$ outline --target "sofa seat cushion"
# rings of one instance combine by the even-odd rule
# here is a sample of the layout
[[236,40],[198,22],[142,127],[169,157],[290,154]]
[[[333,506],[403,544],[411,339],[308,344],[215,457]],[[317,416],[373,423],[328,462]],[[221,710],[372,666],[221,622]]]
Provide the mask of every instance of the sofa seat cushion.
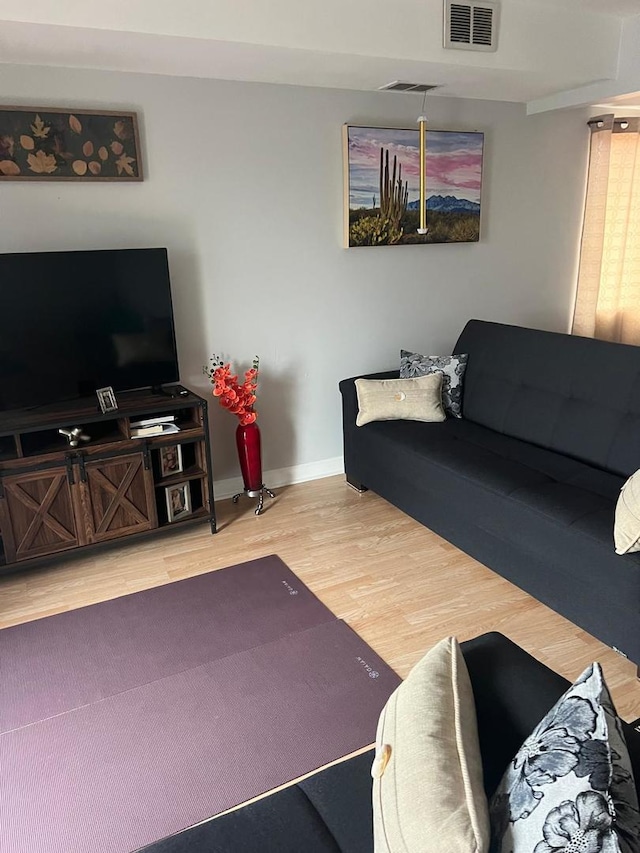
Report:
[[546,474],[502,455],[462,440],[453,440],[448,442],[441,442],[430,447],[428,454],[431,462],[442,467],[466,480],[477,484],[488,490],[504,496],[511,496],[523,490],[539,487],[553,482]]
[[577,459],[534,445],[522,440],[501,434],[468,420],[460,420],[450,424],[450,434],[462,440],[480,446],[546,474],[552,480],[571,484],[596,493],[608,498],[615,503],[624,482],[624,477],[594,467]]
[[420,457],[486,489],[511,498],[527,508],[544,516],[556,524],[576,527],[576,532],[586,534],[600,542],[609,551],[613,551],[613,518],[616,500],[623,478],[593,468],[581,462],[497,433],[475,424],[459,420],[449,420],[438,431],[421,424],[394,424],[395,429],[384,431],[385,442],[400,455],[408,453]]
[[[461,448],[480,447],[491,456],[476,457],[476,464],[467,468],[464,475],[484,488],[495,492],[496,473],[484,481],[482,467],[489,469],[494,463],[502,473],[508,461],[513,464],[511,480],[515,487],[507,492],[512,502],[504,504],[501,517],[495,517],[495,524],[487,520],[482,512],[479,517],[480,523],[530,550],[537,546],[531,542],[531,526],[523,524],[524,514],[534,513],[538,518],[533,524],[545,531],[553,527],[556,534],[564,527],[572,537],[589,539],[589,547],[597,546],[600,559],[612,560],[628,582],[622,586],[637,597],[640,589],[640,555],[626,555],[623,563],[613,548],[613,524],[616,501],[624,478],[594,468],[584,463],[491,431],[478,425],[452,420],[450,432],[451,442],[448,449],[460,451],[460,462],[449,466],[449,470],[456,471],[470,451]],[[551,548],[568,548],[566,541],[561,545],[557,535],[553,535],[548,546],[548,556],[552,556]],[[574,562],[576,582],[585,581],[584,570]],[[429,451],[428,456],[436,463],[442,463],[445,454]],[[589,582],[602,583],[603,571],[588,575]],[[537,479],[530,473],[528,483],[525,471],[535,472]],[[482,466],[477,464],[481,457]]]
[[140,853],[301,853],[370,853],[373,849],[373,834],[371,810],[371,780],[370,771],[374,750],[368,751],[325,769],[297,783],[208,821],[203,822],[175,835],[145,847]]
[[587,520],[591,515],[610,516],[612,508],[611,501],[595,493],[569,484],[552,481],[532,488],[519,489],[512,495],[513,499],[521,503],[530,509],[551,519],[557,524],[570,526],[582,522],[579,529],[599,540],[603,539],[612,547],[611,523],[604,531],[601,525],[591,525]]
[[[514,499],[559,524],[579,524],[577,529],[590,535],[613,549],[612,531],[615,500],[623,479],[547,450],[533,447],[524,442],[500,435],[477,425],[458,420],[449,420],[436,431],[429,425],[398,423],[382,431],[389,453],[398,453],[398,466],[402,465],[401,457],[407,453],[420,457],[486,489]],[[586,518],[597,514],[598,520],[592,524]],[[601,522],[609,516],[608,526]]]
[[474,556],[481,544],[481,560],[530,594],[636,660],[640,659],[640,641],[637,629],[637,609],[640,598],[640,554],[616,555],[613,542],[613,524],[616,489],[625,479],[598,471],[576,460],[557,458],[554,452],[535,447],[537,469],[516,460],[535,461],[525,443],[495,433],[452,418],[443,424],[413,424],[410,433],[402,423],[375,423],[361,429],[360,452],[371,461],[361,473],[361,482],[383,495],[418,520]]
[[474,443],[463,440],[451,426],[460,422],[452,419],[440,425],[441,429],[431,430],[432,425],[403,422],[369,424],[366,428],[379,435],[385,447],[385,464],[394,464],[394,456],[399,468],[405,466],[407,457],[423,458],[463,478],[480,484],[485,488],[503,495],[509,495],[520,488],[550,482],[550,478],[543,473]]

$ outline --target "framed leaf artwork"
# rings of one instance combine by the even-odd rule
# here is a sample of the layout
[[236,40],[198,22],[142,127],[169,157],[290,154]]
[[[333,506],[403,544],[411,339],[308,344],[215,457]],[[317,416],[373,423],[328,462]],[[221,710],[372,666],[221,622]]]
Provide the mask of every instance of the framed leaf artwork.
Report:
[[0,106],[0,181],[23,180],[123,181],[139,181],[143,180],[136,113]]
[[344,247],[473,242],[479,241],[484,134],[480,132],[426,130],[426,193],[427,235],[418,234],[420,218],[420,134],[418,128],[408,129],[377,127],[364,127],[345,125],[343,129],[344,155]]

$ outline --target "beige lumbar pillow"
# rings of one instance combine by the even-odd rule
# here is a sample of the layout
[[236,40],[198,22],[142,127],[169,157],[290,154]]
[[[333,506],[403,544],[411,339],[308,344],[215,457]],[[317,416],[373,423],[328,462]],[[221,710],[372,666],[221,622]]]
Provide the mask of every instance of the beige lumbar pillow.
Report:
[[615,549],[616,553],[623,554],[640,551],[640,471],[636,471],[625,483],[620,493],[615,510],[614,535]]
[[426,422],[443,422],[446,418],[442,403],[442,372],[416,378],[377,380],[357,379],[355,383],[359,409],[355,424],[360,427],[372,421],[389,420],[412,420]]
[[473,693],[465,662],[455,638],[447,638],[432,649],[413,669],[406,680],[390,697],[380,717],[376,739],[376,757],[372,768],[375,853],[487,853],[490,839],[488,804],[483,785],[483,777]]

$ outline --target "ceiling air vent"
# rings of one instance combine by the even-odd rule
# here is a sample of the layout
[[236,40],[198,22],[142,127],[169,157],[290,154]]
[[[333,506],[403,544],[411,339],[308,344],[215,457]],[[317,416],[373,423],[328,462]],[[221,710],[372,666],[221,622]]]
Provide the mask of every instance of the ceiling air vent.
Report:
[[457,0],[444,0],[444,47],[451,49],[462,49],[480,51],[495,51],[497,47],[497,40],[499,13],[499,4],[490,0],[482,0],[482,2],[457,2]]
[[381,91],[424,93],[437,88],[437,85],[423,84],[399,81],[395,81],[379,87],[380,92]]

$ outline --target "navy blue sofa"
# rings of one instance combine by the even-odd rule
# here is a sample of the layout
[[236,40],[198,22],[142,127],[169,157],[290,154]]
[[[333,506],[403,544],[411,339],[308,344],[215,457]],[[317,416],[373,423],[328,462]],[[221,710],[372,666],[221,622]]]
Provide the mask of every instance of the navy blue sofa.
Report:
[[[453,352],[469,354],[463,393],[463,418],[430,424],[406,421],[375,422],[356,427],[357,401],[354,377],[341,382],[346,480],[359,489],[368,488],[638,664],[640,660],[640,554],[616,555],[613,542],[614,508],[622,485],[640,466],[640,347],[630,346],[471,319],[456,342]],[[369,378],[398,377],[398,371],[375,374]]]

